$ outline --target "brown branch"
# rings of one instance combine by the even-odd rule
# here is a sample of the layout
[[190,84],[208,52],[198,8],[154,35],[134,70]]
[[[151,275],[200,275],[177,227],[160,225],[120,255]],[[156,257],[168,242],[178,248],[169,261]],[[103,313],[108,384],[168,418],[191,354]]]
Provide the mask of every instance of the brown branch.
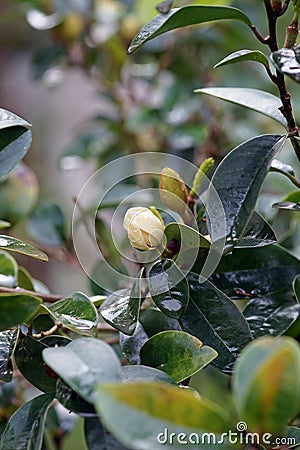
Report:
[[64,298],[64,296],[37,292],[20,288],[11,288],[0,286],[0,293],[5,293],[16,294],[23,295],[21,294],[27,295],[31,295],[40,298],[44,301],[49,303],[53,303]]

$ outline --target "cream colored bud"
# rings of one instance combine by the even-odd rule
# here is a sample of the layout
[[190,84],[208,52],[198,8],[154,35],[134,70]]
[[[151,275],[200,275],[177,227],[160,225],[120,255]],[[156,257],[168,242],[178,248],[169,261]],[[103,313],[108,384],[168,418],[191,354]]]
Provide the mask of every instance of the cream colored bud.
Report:
[[147,249],[158,247],[162,242],[164,234],[164,226],[157,216],[149,209],[144,207],[133,207],[128,210],[125,215],[123,225],[128,234],[128,237],[132,246],[140,250],[149,250]]

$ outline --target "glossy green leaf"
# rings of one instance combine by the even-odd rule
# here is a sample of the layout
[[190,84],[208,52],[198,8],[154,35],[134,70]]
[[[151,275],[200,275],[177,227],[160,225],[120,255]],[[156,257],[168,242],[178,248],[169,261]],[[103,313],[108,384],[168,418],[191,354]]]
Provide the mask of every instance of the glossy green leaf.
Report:
[[73,412],[79,416],[84,417],[96,417],[97,415],[94,407],[91,403],[86,401],[59,378],[56,383],[56,388],[55,397],[68,411]]
[[182,316],[187,306],[189,298],[189,289],[188,284],[184,275],[173,261],[168,260],[164,263],[158,262],[153,265],[149,273],[148,281],[150,294],[155,303],[162,311],[165,314],[172,318],[178,319]]
[[86,418],[84,425],[85,437],[88,450],[128,450],[128,448],[124,446],[111,435],[106,429],[100,421],[98,417],[93,418]]
[[178,383],[188,378],[213,361],[218,355],[214,349],[206,345],[195,337],[187,333],[179,331],[165,331],[152,336],[143,346],[140,352],[142,364],[159,369],[165,372]]
[[[254,210],[261,187],[270,167],[272,160],[281,149],[285,141],[285,137],[278,135],[263,135],[249,140],[240,145],[227,154],[221,162],[214,173],[211,182],[212,189],[209,188],[207,204],[211,207],[208,226],[210,235],[227,236],[227,246],[233,246],[238,243],[236,240],[243,236]],[[215,200],[215,190],[217,193],[222,203],[226,219],[226,225],[220,220],[220,212],[218,208],[213,208]]]
[[265,220],[261,215],[254,211],[249,223],[248,224],[245,232],[242,238],[238,241],[237,248],[242,248],[263,247],[275,243],[277,240],[274,232],[269,224]]
[[[191,393],[170,385],[155,383],[140,383],[128,385],[120,385],[112,384],[99,386],[96,392],[96,408],[105,426],[125,445],[137,450],[159,450],[163,447],[169,450],[182,448],[183,444],[177,441],[176,437],[181,433],[186,433],[185,437],[181,434],[178,439],[185,439],[192,434],[196,440],[187,443],[191,446],[201,442],[201,435],[205,432],[211,432],[217,435],[229,429],[229,425],[225,414],[220,407],[204,399],[195,398]],[[214,443],[210,442],[200,447],[211,450],[219,447]],[[175,433],[173,443],[169,441],[171,433]],[[226,449],[232,448],[228,443]],[[198,441],[195,435],[200,436]],[[147,423],[147,426],[141,425]]]
[[248,299],[252,296],[266,296],[281,291],[289,290],[295,277],[300,272],[300,261],[285,249],[276,244],[262,248],[244,249],[234,249],[232,253],[223,257],[216,273],[211,277],[213,283],[230,297]]
[[0,251],[0,285],[6,287],[12,288],[17,286],[18,270],[18,266],[16,261],[11,255],[4,251]]
[[70,339],[60,336],[54,336],[48,337],[38,340],[35,339],[30,336],[27,336],[19,340],[19,341],[14,354],[16,363],[19,370],[28,381],[37,388],[46,393],[54,393],[56,389],[56,382],[58,377],[45,365],[42,355],[43,350],[49,347],[59,346],[64,346],[71,342]]
[[261,336],[268,335],[277,336],[283,334],[300,316],[300,304],[293,299],[289,294],[281,293],[276,296],[264,297],[259,296],[250,300],[243,312],[244,315],[248,323],[252,333],[255,339]]
[[233,377],[233,391],[240,415],[250,428],[262,433],[267,432],[278,436],[283,432],[287,422],[299,412],[300,398],[300,352],[298,344],[292,338],[286,337],[275,339],[268,337],[257,339],[245,349],[238,360]]
[[216,87],[211,88],[203,88],[195,90],[196,93],[206,94],[247,108],[262,114],[280,123],[284,128],[288,129],[286,121],[284,117],[279,110],[281,103],[279,98],[267,92],[255,89],[249,88]]
[[167,316],[158,309],[154,308],[148,308],[140,312],[140,320],[137,324],[136,330],[132,336],[128,336],[120,333],[120,344],[122,352],[131,364],[140,364],[140,349],[149,338],[150,337],[162,331],[169,330],[181,330],[178,321]]
[[223,370],[231,370],[232,363],[234,362],[237,355],[252,338],[249,327],[245,319],[236,306],[228,297],[209,281],[200,283],[198,275],[191,273],[188,276],[191,300],[187,309],[181,320],[181,324],[184,330],[193,335],[213,348],[218,352],[218,358],[212,363]]
[[106,321],[115,328],[125,334],[129,335],[133,334],[138,320],[141,301],[141,279],[142,273],[140,273],[135,280],[132,288],[119,290],[107,296],[106,300],[102,304],[99,311],[104,319]]
[[290,448],[296,447],[296,446],[300,445],[300,428],[293,426],[291,426],[287,428],[287,432],[285,435],[285,436],[288,440],[287,444],[289,447]]
[[28,224],[28,228],[31,235],[35,240],[43,245],[52,247],[63,246],[65,239],[65,228],[66,228],[64,215],[58,205],[51,203],[44,203],[37,208],[29,219]]
[[14,168],[27,152],[31,144],[32,138],[31,132],[28,128],[31,126],[24,120],[12,113],[3,109],[0,109],[0,177],[4,176]]
[[267,57],[261,52],[257,50],[250,50],[246,49],[244,50],[240,50],[233,53],[232,53],[215,65],[214,68],[216,68],[227,65],[239,62],[250,61],[254,61],[262,64],[266,67],[269,67],[269,63]]
[[277,202],[272,205],[273,208],[287,210],[296,211],[300,211],[300,205],[297,203],[292,202],[288,201],[280,201],[282,202]]
[[3,249],[23,254],[27,256],[29,256],[42,261],[48,261],[48,257],[45,253],[38,249],[16,238],[10,236],[4,235],[0,235],[0,248]]
[[148,382],[152,381],[153,382],[164,382],[170,384],[176,384],[174,380],[168,374],[161,370],[151,367],[145,366],[138,364],[139,365],[123,366],[122,369],[122,378],[125,383]]
[[271,60],[277,70],[283,74],[288,76],[292,79],[298,83],[300,83],[300,44],[292,48],[283,48],[276,51],[271,54]]
[[166,14],[161,14],[153,18],[148,24],[143,27],[133,39],[127,53],[131,53],[149,40],[169,31],[186,26],[199,24],[219,20],[225,20],[230,19],[240,21],[251,27],[251,23],[248,17],[241,11],[235,8],[227,7],[193,5],[180,8],[173,9]]
[[41,300],[35,296],[22,294],[6,294],[2,293],[0,296],[0,331],[2,331],[17,325],[19,325],[31,319],[39,309],[41,302]]
[[91,332],[97,327],[98,319],[97,311],[94,305],[87,296],[79,292],[76,292],[71,296],[58,301],[52,304],[47,307],[50,313],[56,322],[60,322],[65,327],[77,333],[86,334]]
[[10,450],[14,449],[23,450],[41,450],[43,441],[43,436],[46,417],[49,408],[53,400],[53,396],[44,394],[33,399],[26,403],[16,411],[10,419],[6,428],[1,438],[0,446],[0,450]]
[[117,381],[121,380],[121,369],[119,360],[114,352],[109,345],[102,341],[91,338],[79,338],[69,344],[65,347],[55,348],[48,348],[43,351],[43,358],[46,363],[53,371],[59,375],[62,380],[84,399],[88,402],[92,402],[93,400],[95,386],[100,382]]
[[9,382],[11,381],[13,374],[13,369],[11,360],[19,334],[19,329],[15,328],[17,329],[7,330],[0,333],[0,381]]
[[271,164],[270,171],[280,173],[289,177],[295,175],[293,167],[278,160],[274,159]]

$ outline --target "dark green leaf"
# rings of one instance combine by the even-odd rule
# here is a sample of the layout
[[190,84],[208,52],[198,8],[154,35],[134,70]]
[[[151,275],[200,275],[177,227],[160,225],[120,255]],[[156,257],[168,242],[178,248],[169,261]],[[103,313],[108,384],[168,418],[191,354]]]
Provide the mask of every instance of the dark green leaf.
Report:
[[149,291],[152,298],[156,304],[162,311],[165,314],[172,318],[177,319],[181,317],[187,307],[189,296],[189,289],[188,284],[184,275],[173,261],[168,260],[164,263],[158,262],[153,265],[149,273],[148,283],[149,285]]
[[263,217],[259,215],[255,210],[247,226],[244,236],[238,241],[237,248],[254,247],[263,247],[271,244],[277,241],[275,234],[270,225],[265,221]]
[[114,380],[117,381],[121,380],[121,369],[119,361],[116,355],[109,345],[99,340],[91,338],[79,338],[69,344],[65,347],[55,348],[48,348],[43,351],[43,358],[47,365],[51,367],[53,371],[59,375],[65,383],[88,402],[93,402],[94,389],[97,384],[101,382],[106,382]]
[[0,446],[0,450],[40,450],[42,447],[44,429],[47,412],[53,400],[53,396],[49,395],[43,394],[28,402],[16,411],[10,419],[6,428],[1,438]]
[[[268,172],[272,160],[282,147],[285,141],[285,137],[278,135],[263,135],[249,140],[234,149],[225,157],[217,168],[211,180],[211,188],[209,188],[207,204],[210,205],[211,211],[209,217],[209,231],[210,235],[227,236],[227,246],[233,246],[237,244],[236,240],[243,236],[246,230],[249,221],[253,213],[262,184]],[[220,220],[220,211],[212,205],[215,201],[215,191],[217,192],[224,209],[226,220],[226,224]]]
[[195,336],[213,348],[218,352],[218,357],[213,364],[224,370],[233,363],[237,355],[241,350],[252,338],[247,322],[234,303],[222,292],[215,287],[211,282],[207,281],[200,283],[198,275],[191,273],[188,276],[191,300],[188,309],[181,319],[182,326],[185,331]]
[[30,274],[24,267],[20,266],[18,266],[18,287],[22,288],[23,289],[34,291],[34,283],[32,278]]
[[77,333],[87,334],[97,327],[98,320],[98,316],[96,308],[87,296],[79,292],[77,292],[71,296],[58,301],[53,304],[48,306],[48,310],[55,320],[55,321],[63,324],[63,326]]
[[294,203],[289,201],[280,201],[282,202],[277,202],[272,205],[273,208],[280,209],[296,211],[300,211],[300,206],[298,203]]
[[215,87],[209,88],[198,89],[194,92],[205,94],[245,107],[262,114],[280,123],[284,127],[288,129],[286,120],[279,110],[281,103],[279,98],[267,92],[255,89],[247,88],[216,87]]
[[123,446],[120,442],[115,439],[106,429],[100,421],[98,417],[96,418],[86,418],[84,426],[85,432],[86,443],[89,450],[128,450],[128,448]]
[[3,249],[23,254],[27,256],[29,256],[42,261],[48,261],[48,257],[45,253],[38,249],[16,238],[10,236],[4,235],[0,235],[0,248]]
[[60,379],[58,379],[56,385],[56,391],[55,396],[58,401],[68,410],[75,413],[80,416],[85,417],[94,417],[97,415],[94,406],[90,403],[85,400],[79,395]]
[[180,331],[165,331],[152,336],[143,346],[140,352],[142,364],[159,369],[165,372],[178,383],[188,378],[213,361],[218,355],[216,351],[212,348],[203,344],[199,339],[187,333]]
[[10,112],[0,108],[0,177],[1,177],[11,171],[24,156],[27,152],[31,144],[32,137],[29,129],[30,125],[24,120]]
[[294,280],[293,283],[293,289],[297,300],[300,304],[300,275],[297,275]]
[[253,50],[255,51],[244,49],[246,50],[240,50],[233,53],[229,55],[221,61],[214,66],[214,68],[217,68],[222,66],[231,64],[239,62],[250,61],[254,61],[262,64],[266,67],[269,67],[269,63],[267,57],[261,52],[257,50]]
[[13,329],[11,330],[4,331],[0,333],[0,381],[8,382],[11,381],[13,374],[13,370],[11,358],[13,354],[15,347],[19,334],[19,329]]
[[296,446],[300,445],[300,428],[293,426],[291,426],[287,428],[287,432],[285,436],[288,440],[287,444],[289,447],[290,448],[296,447]]
[[125,334],[129,335],[133,334],[138,320],[141,300],[141,279],[142,273],[139,273],[134,282],[132,289],[125,289],[119,290],[107,296],[106,300],[102,304],[100,308],[100,312],[103,318],[110,324],[118,330]]
[[19,294],[0,294],[0,331],[2,331],[17,325],[19,325],[31,319],[38,310],[41,303],[40,299],[31,295]]
[[35,240],[43,245],[48,246],[53,246],[55,247],[63,245],[65,240],[65,219],[63,214],[60,208],[56,204],[50,203],[45,203],[36,208],[28,222],[29,231],[32,236]]
[[259,297],[251,299],[244,310],[243,313],[250,327],[254,339],[264,335],[268,335],[277,336],[283,334],[300,316],[300,304],[296,302],[288,295],[284,296],[284,294],[278,294],[277,296],[267,297]]
[[148,382],[152,381],[155,382],[164,382],[170,384],[176,384],[174,380],[168,374],[161,370],[151,367],[145,366],[138,364],[139,365],[125,366],[122,367],[122,378],[125,383]]
[[279,50],[272,53],[271,56],[271,60],[278,71],[283,74],[288,76],[298,83],[300,83],[300,44],[292,48],[283,48]]
[[85,400],[60,379],[58,379],[56,385],[56,391],[55,396],[58,401],[68,410],[75,413],[80,416],[85,417],[96,417],[97,414],[93,405]]
[[[178,442],[176,438],[180,433],[184,433],[187,437],[193,435],[199,436],[199,445],[202,433],[212,432],[218,436],[230,428],[226,415],[220,407],[206,400],[197,398],[189,392],[170,385],[157,383],[137,383],[139,384],[121,385],[112,384],[98,386],[96,394],[96,408],[106,427],[124,444],[135,450],[158,450],[162,448],[173,450],[182,449],[183,445]],[[200,448],[210,450],[218,448],[215,442],[210,442]],[[230,450],[231,446],[226,442],[225,448]],[[175,438],[170,442],[170,432]],[[197,445],[197,439],[191,445]],[[141,426],[142,423],[147,423],[147,426]]]
[[4,251],[0,251],[0,285],[3,286],[7,287],[12,288],[17,286],[18,270],[18,266],[16,261],[11,255]]
[[251,23],[247,16],[241,11],[235,8],[228,7],[206,6],[194,5],[196,6],[185,6],[187,7],[173,9],[166,14],[161,14],[157,16],[140,30],[138,34],[134,38],[128,50],[128,54],[134,51],[147,41],[169,31],[186,26],[204,23],[219,20],[231,19],[241,21],[250,27],[251,27]]
[[210,277],[213,283],[230,297],[239,297],[243,299],[247,299],[252,296],[268,296],[276,292],[289,290],[294,279],[300,270],[300,264],[299,260],[282,247],[275,244],[263,248],[243,249],[237,249],[233,250],[232,254],[223,257],[220,264],[217,269],[217,273]]
[[19,340],[19,341],[15,351],[15,360],[19,370],[26,379],[37,388],[46,393],[54,393],[56,389],[56,384],[57,378],[53,372],[46,366],[42,357],[42,351],[48,347],[64,346],[71,342],[69,339],[61,336],[56,336],[46,337],[40,340],[36,340],[30,336],[27,336]]

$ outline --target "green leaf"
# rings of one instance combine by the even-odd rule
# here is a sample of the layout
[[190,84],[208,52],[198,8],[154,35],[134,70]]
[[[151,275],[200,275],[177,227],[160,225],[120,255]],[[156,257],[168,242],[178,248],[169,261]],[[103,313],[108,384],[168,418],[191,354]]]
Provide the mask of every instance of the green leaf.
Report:
[[[185,433],[185,438],[195,433],[199,437],[198,446],[201,441],[201,435],[205,432],[211,432],[217,435],[229,429],[229,425],[225,414],[221,408],[207,400],[196,398],[191,393],[170,385],[155,383],[138,383],[140,384],[122,385],[111,384],[98,386],[96,393],[96,408],[104,424],[112,434],[125,445],[137,450],[158,450],[163,447],[169,450],[182,448],[182,444],[177,441],[176,437],[181,433]],[[200,448],[212,450],[219,447],[209,442]],[[175,433],[173,442],[170,442],[170,433]],[[226,445],[226,449],[231,449],[230,445]],[[197,440],[189,444],[197,444]],[[146,422],[147,426],[141,426]]]
[[251,330],[254,339],[264,335],[268,335],[277,336],[283,334],[300,316],[300,304],[296,302],[290,295],[277,294],[277,296],[263,297],[260,296],[252,299],[248,302],[246,307],[243,312]]
[[287,428],[287,432],[285,436],[288,440],[287,444],[289,447],[290,448],[296,447],[296,446],[300,445],[300,428],[293,426],[291,426]]
[[12,380],[13,374],[13,368],[11,359],[14,352],[15,346],[18,339],[19,333],[19,329],[14,329],[10,330],[4,331],[0,333],[0,381],[9,382]]
[[293,289],[297,300],[300,304],[300,275],[297,275],[294,280],[293,283]]
[[260,433],[268,432],[274,435],[279,435],[283,432],[287,422],[299,412],[300,396],[300,352],[298,344],[292,338],[282,337],[276,340],[270,337],[264,337],[255,341],[247,347],[238,360],[233,377],[233,390],[236,403],[241,417],[247,422],[249,429],[254,429]]
[[186,379],[196,373],[215,359],[218,355],[216,351],[212,348],[203,344],[199,339],[187,333],[179,331],[165,331],[152,336],[143,346],[140,352],[142,364],[159,369],[165,372],[178,383]]
[[300,44],[292,48],[283,48],[276,51],[271,54],[271,60],[277,70],[283,74],[288,76],[292,79],[298,83],[300,83]]
[[6,252],[0,250],[0,285],[3,286],[7,287],[12,288],[17,286],[18,268],[18,266],[16,260],[10,255]]
[[141,282],[142,270],[137,276],[134,282],[132,289],[121,289],[107,296],[106,300],[102,304],[99,311],[106,322],[107,322],[115,328],[125,334],[132,335],[136,327],[139,316],[139,313],[141,301]]
[[216,87],[211,88],[204,88],[195,90],[196,93],[206,94],[247,108],[262,114],[280,123],[284,128],[288,129],[286,120],[279,110],[281,103],[279,98],[267,92],[255,89],[249,88]]
[[43,358],[46,363],[53,371],[59,375],[62,380],[84,399],[88,402],[93,402],[95,386],[100,382],[117,381],[121,381],[121,370],[120,363],[116,355],[109,345],[99,340],[91,338],[79,338],[64,347],[56,348],[48,348],[43,350]]
[[252,296],[268,296],[280,291],[284,292],[290,289],[295,276],[300,272],[300,264],[299,260],[285,249],[276,244],[262,248],[242,249],[234,249],[232,253],[223,257],[220,264],[217,269],[217,273],[212,276],[211,280],[216,286],[230,297],[248,299]]
[[76,292],[71,296],[58,301],[53,304],[48,306],[47,309],[56,322],[60,322],[65,327],[77,333],[86,334],[94,330],[97,326],[98,320],[98,316],[96,308],[87,296],[79,292]]
[[138,364],[139,365],[127,366],[122,366],[122,378],[125,383],[148,382],[152,381],[155,382],[164,382],[170,384],[176,384],[174,380],[168,374],[161,370],[151,367],[145,366]]
[[22,294],[0,294],[0,331],[3,331],[14,326],[19,325],[30,320],[35,314],[38,310],[41,304],[41,300],[35,296]]
[[3,249],[15,252],[29,256],[42,261],[48,261],[48,257],[45,253],[38,249],[16,238],[10,236],[4,235],[0,235],[0,248]]
[[272,205],[273,208],[279,209],[296,211],[300,211],[300,206],[298,203],[294,203],[289,201],[280,201],[282,202],[277,202]]
[[48,246],[58,247],[63,245],[65,240],[65,219],[63,213],[57,204],[50,203],[45,203],[36,208],[34,212],[28,221],[28,228],[31,235],[35,240],[43,245]]
[[241,248],[262,247],[275,243],[277,240],[274,232],[269,224],[265,220],[261,215],[254,211],[254,212],[247,226],[244,236],[238,241],[237,248]]
[[177,320],[171,318],[162,313],[159,309],[153,308],[148,308],[141,311],[140,320],[137,324],[136,330],[132,336],[128,336],[120,333],[120,344],[122,352],[131,364],[140,364],[140,349],[149,338],[150,337],[162,331],[169,330],[181,330]]
[[10,450],[14,449],[23,450],[41,450],[43,441],[43,435],[46,417],[49,408],[53,400],[53,396],[44,394],[31,400],[17,410],[10,419],[2,435],[0,445],[0,450]]
[[66,384],[60,379],[58,379],[56,385],[56,390],[55,397],[65,408],[71,412],[73,412],[79,416],[86,417],[96,417],[96,412],[94,406],[90,403],[86,401]]
[[285,175],[290,178],[290,176],[294,176],[295,175],[293,167],[278,160],[274,159],[271,164],[270,171],[273,172],[281,173],[281,174]]
[[[285,137],[278,135],[263,135],[249,140],[232,150],[222,161],[217,168],[212,178],[209,190],[207,203],[210,207],[211,211],[209,217],[209,232],[213,238],[214,234],[227,237],[227,245],[230,247],[238,243],[237,239],[241,238],[244,234],[254,210],[261,187],[270,167],[272,160],[281,149],[285,141]],[[219,208],[213,208],[215,200],[215,190],[217,193],[222,203],[226,219],[226,225],[220,220],[220,213]]]
[[186,26],[204,23],[219,20],[224,20],[231,19],[240,21],[251,27],[251,23],[248,17],[243,12],[238,9],[229,7],[205,6],[196,5],[194,6],[185,6],[187,7],[173,9],[166,14],[160,14],[153,18],[148,24],[143,27],[133,39],[127,53],[131,53],[137,49],[147,41],[169,31]]
[[191,300],[187,310],[181,319],[181,324],[184,330],[193,335],[213,348],[218,352],[218,358],[212,363],[223,370],[231,370],[231,366],[237,355],[252,339],[248,324],[245,319],[236,306],[226,295],[214,286],[211,282],[207,281],[200,283],[198,274],[190,273],[188,276]]
[[118,441],[108,432],[100,421],[98,417],[93,418],[86,418],[84,425],[85,437],[88,450],[128,450],[128,448],[124,446]]
[[164,263],[158,262],[153,265],[149,273],[148,283],[149,285],[149,291],[152,298],[156,304],[162,311],[165,314],[172,318],[177,319],[181,317],[187,307],[189,296],[189,288],[185,277],[176,264],[172,260],[168,260]]
[[0,178],[11,171],[24,156],[27,152],[31,144],[32,138],[31,132],[28,128],[31,126],[24,120],[10,112],[0,108]]
[[269,67],[269,63],[267,58],[261,51],[255,50],[250,50],[246,49],[244,50],[240,50],[233,53],[232,53],[215,65],[214,68],[216,68],[227,65],[239,62],[250,61],[254,61],[262,64],[266,67]]
[[11,223],[3,220],[0,220],[0,228],[1,230],[7,228],[11,227]]
[[42,355],[43,350],[49,347],[59,346],[64,346],[71,342],[67,337],[57,336],[46,337],[40,340],[36,340],[30,336],[27,336],[19,340],[19,341],[14,354],[16,363],[19,370],[26,379],[35,387],[46,393],[54,393],[56,389],[56,382],[58,377],[45,365]]

